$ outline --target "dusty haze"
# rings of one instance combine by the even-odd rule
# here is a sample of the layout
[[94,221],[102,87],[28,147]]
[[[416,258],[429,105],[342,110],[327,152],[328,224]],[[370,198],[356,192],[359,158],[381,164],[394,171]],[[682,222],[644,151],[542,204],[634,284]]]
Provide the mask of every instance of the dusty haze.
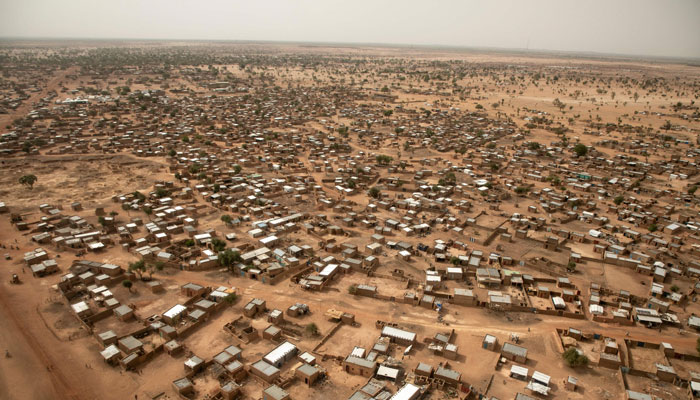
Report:
[[337,1],[283,0],[249,1],[223,0],[193,1],[186,0],[118,1],[70,0],[60,1],[38,0],[0,2],[0,36],[34,38],[97,38],[249,40],[375,43],[466,46],[567,51],[692,58],[700,58],[700,0],[651,1],[647,0],[584,1],[543,0],[443,1],[433,3],[412,0],[392,1]]

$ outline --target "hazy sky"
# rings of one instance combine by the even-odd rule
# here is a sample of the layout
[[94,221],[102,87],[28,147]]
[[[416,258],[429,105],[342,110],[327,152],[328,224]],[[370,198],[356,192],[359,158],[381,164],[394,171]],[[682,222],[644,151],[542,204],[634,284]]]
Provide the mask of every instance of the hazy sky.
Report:
[[431,44],[473,47],[523,48],[536,49],[700,58],[700,0],[406,0],[198,0],[0,0],[0,37],[196,39],[296,41],[413,44]]

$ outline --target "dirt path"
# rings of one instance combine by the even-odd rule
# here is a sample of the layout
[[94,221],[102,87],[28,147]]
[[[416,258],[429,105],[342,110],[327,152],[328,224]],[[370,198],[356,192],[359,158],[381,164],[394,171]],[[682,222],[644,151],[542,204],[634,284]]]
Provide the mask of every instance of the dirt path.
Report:
[[0,347],[2,351],[9,350],[12,358],[3,358],[0,364],[0,387],[4,387],[9,399],[80,399],[76,392],[68,384],[60,368],[56,368],[56,360],[52,359],[38,342],[32,330],[18,318],[16,309],[8,300],[6,291],[8,287],[4,286],[0,289],[0,318],[3,322],[0,326]]
[[[601,333],[619,340],[625,339],[658,342],[660,337],[658,331],[636,326],[603,325],[589,320],[578,320],[559,317],[520,313],[498,314],[480,308],[453,306],[448,308],[449,327],[465,334],[476,334],[495,333],[508,335],[510,333],[550,335],[555,329],[577,328],[586,331]],[[356,315],[357,319],[374,321],[378,319],[426,328],[426,330],[435,330],[441,327],[436,321],[437,314],[433,311],[400,303],[393,303],[361,297],[347,297],[342,281],[331,286],[341,289],[339,293],[334,291],[314,292],[304,292],[303,301],[317,312],[325,312],[326,309],[334,307],[348,310]],[[238,287],[244,302],[256,297],[271,299],[270,295],[274,294],[275,302],[294,304],[301,299],[298,286],[290,286],[288,279],[272,287],[250,279],[229,277],[226,282],[210,278],[199,272],[181,271],[167,277],[181,285],[191,281],[216,287],[225,283]],[[679,336],[673,329],[665,329],[663,333],[663,340],[671,344],[677,349],[686,349],[691,352],[695,347],[696,335]],[[339,303],[352,303],[350,309]],[[506,314],[517,321],[508,321]]]
[[56,90],[60,81],[64,79],[68,75],[78,71],[78,67],[71,67],[67,69],[59,71],[49,80],[44,88],[39,92],[35,93],[23,102],[17,109],[13,110],[7,114],[0,115],[0,126],[4,127],[12,122],[14,119],[24,117],[32,109],[34,104],[42,98],[46,96],[52,90]]

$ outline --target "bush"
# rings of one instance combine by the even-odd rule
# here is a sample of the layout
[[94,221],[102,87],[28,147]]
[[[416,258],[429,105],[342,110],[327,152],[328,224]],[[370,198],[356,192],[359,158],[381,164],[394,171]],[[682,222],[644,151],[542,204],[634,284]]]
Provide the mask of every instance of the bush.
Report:
[[563,353],[563,357],[567,365],[571,367],[575,367],[584,366],[588,364],[588,358],[584,355],[579,353],[577,349],[573,348],[570,348]]
[[378,198],[380,193],[381,192],[379,188],[375,187],[372,187],[369,191],[369,195],[374,198]]
[[352,295],[355,295],[357,292],[357,286],[353,284],[348,287],[348,293]]
[[237,297],[238,296],[234,293],[229,293],[224,299],[227,303],[232,304],[236,301]]
[[616,197],[615,196],[614,200],[613,200],[616,205],[620,205],[623,202],[624,198],[624,197],[620,195]]
[[655,232],[658,228],[656,224],[651,224],[648,228],[649,231],[651,232]]
[[308,334],[315,336],[319,334],[319,332],[318,328],[315,323],[308,323],[310,324],[306,325],[305,330]]

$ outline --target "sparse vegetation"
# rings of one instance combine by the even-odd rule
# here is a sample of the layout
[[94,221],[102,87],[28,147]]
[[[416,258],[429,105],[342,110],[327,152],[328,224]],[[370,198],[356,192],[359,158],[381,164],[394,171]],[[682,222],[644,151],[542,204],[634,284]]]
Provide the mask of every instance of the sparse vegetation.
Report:
[[568,348],[563,354],[564,360],[568,366],[574,368],[583,366],[587,365],[589,361],[587,357],[579,352],[576,348]]

